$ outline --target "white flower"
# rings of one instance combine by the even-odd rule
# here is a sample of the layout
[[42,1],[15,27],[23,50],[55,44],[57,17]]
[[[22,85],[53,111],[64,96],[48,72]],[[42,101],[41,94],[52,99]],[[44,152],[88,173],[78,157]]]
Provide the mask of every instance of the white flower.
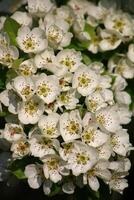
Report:
[[126,179],[119,177],[120,178],[116,177],[113,177],[109,183],[109,185],[110,189],[111,189],[120,193],[123,194],[123,190],[128,187],[128,183]]
[[9,123],[7,123],[6,122],[5,127],[3,131],[3,137],[10,142],[13,142],[18,140],[22,138],[25,138],[25,134],[21,125]]
[[81,53],[76,51],[73,49],[66,49],[61,51],[57,54],[56,58],[57,56],[57,61],[61,67],[62,68],[66,68],[66,72],[68,70],[70,72],[75,72],[77,69],[82,63],[81,61],[82,59]]
[[134,63],[134,44],[130,44],[128,48],[127,57],[128,57],[130,61]]
[[98,129],[96,129],[98,128],[92,125],[90,125],[84,129],[81,135],[81,138],[83,142],[89,145],[94,147],[98,147],[104,144],[108,140],[108,136],[107,134],[103,132]]
[[26,101],[30,99],[34,94],[35,90],[35,86],[33,81],[31,77],[29,77],[17,76],[14,80],[13,78],[13,82],[12,84],[15,91],[20,95],[24,102],[25,101]]
[[56,155],[48,155],[44,157],[43,160],[44,165],[43,166],[44,175],[47,180],[49,178],[52,182],[56,183],[60,181],[62,178],[62,174],[64,175],[68,175],[69,173],[70,172],[66,169],[64,169],[66,166],[64,161],[62,161],[60,157]]
[[129,109],[129,107],[124,105],[125,106],[118,106],[117,108],[117,112],[119,116],[120,124],[127,124],[131,121],[132,113]]
[[25,172],[24,170],[25,175],[28,179],[28,183],[31,188],[36,189],[40,187],[43,181],[43,172],[42,167],[38,164],[34,165],[36,164],[30,164],[25,167]]
[[101,159],[104,160],[102,159],[107,160],[111,157],[112,153],[112,148],[110,144],[110,143],[109,139],[106,143],[99,147],[97,147],[97,149],[100,161]]
[[14,60],[15,60],[19,57],[19,53],[18,49],[14,46],[7,46],[9,47],[0,46],[0,63],[9,67],[11,67]]
[[70,90],[71,88],[70,83],[71,85],[73,74],[71,73],[66,73],[63,77],[59,77],[59,82],[61,89],[61,91],[65,92],[66,91]]
[[127,158],[123,159],[118,159],[120,160],[110,162],[110,163],[108,168],[116,173],[120,173],[121,172],[123,176],[123,172],[125,176],[125,173],[129,173],[127,172],[129,171],[131,167],[131,163],[129,159]]
[[89,44],[88,49],[90,51],[94,54],[96,54],[99,50],[100,36],[99,35],[95,35],[91,40]]
[[98,155],[96,149],[87,145],[82,143],[83,142],[76,142],[74,143],[75,147],[75,151],[68,156],[67,164],[67,168],[72,170],[73,175],[78,176],[82,173],[85,173],[93,167],[96,163],[98,159]]
[[76,96],[76,91],[72,89],[73,90],[69,90],[65,92],[61,92],[59,96],[58,95],[57,104],[60,109],[62,106],[65,106],[65,108],[71,110],[76,108],[76,106],[79,101],[77,97]]
[[38,67],[36,68],[47,69],[49,71],[50,71],[54,72],[53,71],[56,67],[56,55],[55,57],[53,49],[46,49],[45,51],[41,52],[42,53],[36,55],[34,59],[35,65]]
[[0,33],[0,46],[7,47],[9,45],[10,41],[8,35],[5,33]]
[[105,181],[109,181],[111,178],[111,174],[109,170],[108,171],[109,162],[104,160],[100,160],[94,167],[85,174],[84,173],[83,179],[86,185],[88,180],[88,183],[92,190],[97,191],[98,191],[98,190],[100,186],[99,182],[97,178],[98,177]]
[[28,0],[28,6],[27,8],[30,14],[40,17],[44,17],[46,14],[46,13],[50,11],[54,5],[51,0]]
[[22,124],[33,124],[37,123],[41,115],[43,114],[44,110],[44,104],[38,97],[34,96],[33,95],[32,99],[29,100],[25,102],[21,102],[18,109],[18,117]]
[[121,106],[127,105],[128,106],[131,102],[131,97],[127,92],[123,91],[115,91],[115,96],[117,103]]
[[104,24],[106,29],[116,31],[121,35],[122,35],[122,36],[127,38],[127,37],[131,39],[133,35],[133,25],[131,16],[125,13],[119,12],[115,13],[117,12],[113,12],[108,15],[107,16],[104,20]]
[[46,48],[47,48],[47,41],[44,36],[44,31],[39,28],[33,28],[31,31],[30,28],[27,26],[21,26],[23,27],[19,28],[17,37],[16,39],[19,46],[24,52],[29,53],[38,53],[42,51]]
[[3,105],[4,103],[4,106],[8,107],[8,111],[11,113],[16,114],[18,113],[18,107],[20,100],[20,99],[13,90],[9,90],[8,89],[4,90],[4,91],[0,93],[0,103],[1,101]]
[[32,139],[31,137],[29,141],[30,147],[30,151],[31,155],[35,156],[36,157],[42,158],[47,155],[51,154],[55,154],[55,152],[56,154],[55,149],[58,150],[59,146],[59,141],[55,139],[56,140],[52,140],[39,135],[36,135],[32,137]]
[[46,30],[45,30],[46,32],[46,36],[50,46],[52,46],[54,48],[62,49],[62,47],[65,47],[69,45],[71,41],[71,39],[73,36],[74,35],[70,32],[68,32],[69,26],[69,24],[65,21],[61,19],[57,18],[59,19],[54,19],[47,17],[49,18],[44,20],[46,20],[45,25]]
[[52,114],[47,115],[49,116],[42,115],[38,123],[38,125],[43,135],[44,136],[48,138],[56,138],[60,135],[59,128],[59,123],[58,125],[60,115],[56,113],[52,113]]
[[20,11],[16,11],[15,14],[14,12],[12,16],[11,14],[11,18],[18,22],[20,25],[27,26],[31,27],[32,25],[32,18],[28,13]]
[[71,8],[71,7],[64,5],[63,6],[56,8],[56,14],[57,18],[63,19],[71,26],[73,23],[75,19],[74,13],[73,12]]
[[60,131],[62,138],[63,136],[64,141],[67,141],[76,139],[80,138],[80,134],[82,130],[82,127],[80,115],[78,110],[73,110],[69,113],[66,113],[68,112],[62,114],[60,118]]
[[102,130],[114,133],[115,132],[120,129],[120,122],[118,114],[116,111],[115,107],[109,107],[111,106],[104,108],[103,108],[99,110],[95,113],[96,119],[97,122],[99,126]]
[[33,59],[29,59],[24,61],[19,65],[18,72],[19,74],[23,76],[30,76],[36,73],[37,69],[37,68],[34,63]]
[[122,40],[121,39],[116,33],[111,31],[105,30],[100,30],[101,41],[99,43],[100,50],[103,51],[113,50],[117,48],[120,44]]
[[62,159],[66,161],[67,161],[69,157],[75,150],[74,141],[70,142],[66,142],[62,143],[62,148],[59,149],[59,153]]
[[77,88],[78,92],[83,96],[87,96],[92,93],[95,89],[97,85],[98,81],[98,77],[96,73],[92,70],[86,66],[80,66],[75,72],[73,77],[72,86],[73,88]]
[[127,152],[130,150],[131,144],[129,142],[129,136],[126,129],[122,129],[116,132],[116,133],[111,136],[111,145],[114,152],[122,156],[126,156]]
[[70,0],[68,3],[68,4],[73,10],[76,15],[80,16],[81,14],[81,16],[85,14],[89,5],[89,2],[85,0]]
[[20,159],[25,156],[29,154],[29,145],[26,139],[22,139],[18,140],[12,143],[11,150],[13,152],[12,156],[14,157],[12,158],[19,159]]
[[4,23],[6,19],[6,17],[5,16],[1,16],[0,19],[0,30],[2,30],[4,25]]
[[54,75],[47,76],[45,73],[43,73],[38,76],[36,82],[35,80],[36,89],[36,93],[44,102],[48,104],[54,101],[59,94],[60,92],[59,82],[57,77]]
[[73,194],[74,193],[75,185],[74,186],[73,182],[65,182],[62,186],[62,191],[67,194]]
[[92,112],[94,112],[102,108],[107,106],[107,104],[103,96],[98,92],[95,92],[86,97],[85,102],[86,105],[88,110]]

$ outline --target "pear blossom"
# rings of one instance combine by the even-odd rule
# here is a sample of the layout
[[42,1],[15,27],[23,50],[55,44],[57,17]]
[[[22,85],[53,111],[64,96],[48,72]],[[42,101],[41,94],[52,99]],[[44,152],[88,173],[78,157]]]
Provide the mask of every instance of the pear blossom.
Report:
[[12,155],[14,159],[20,159],[25,156],[29,154],[29,145],[26,139],[20,138],[22,139],[13,142],[11,146],[11,151],[14,153]]
[[17,11],[10,17],[19,23],[20,25],[27,26],[31,27],[32,25],[32,17],[26,12]]
[[42,133],[44,137],[51,138],[56,138],[60,135],[59,126],[59,122],[58,124],[60,116],[56,113],[52,113],[52,114],[47,115],[49,116],[42,115],[38,123],[39,128],[40,128]]
[[111,136],[111,142],[112,148],[114,152],[120,155],[125,156],[130,149],[131,145],[129,142],[129,136],[126,129],[122,129],[120,130]]
[[0,46],[0,63],[4,65],[9,67],[10,68],[15,60],[18,59],[19,55],[19,53],[18,49],[14,46],[7,46],[9,47]]
[[8,35],[5,33],[0,33],[0,46],[7,47],[10,43]]
[[25,101],[26,101],[30,99],[34,94],[35,90],[35,86],[33,81],[32,78],[28,77],[18,76],[13,80],[12,86],[13,84],[13,87],[18,94],[20,95],[24,102]]
[[103,160],[109,160],[109,159],[112,155],[113,151],[112,150],[112,146],[111,148],[110,142],[108,139],[107,142],[102,145],[98,147],[97,148],[98,155],[100,160],[103,159],[101,160],[105,159]]
[[62,178],[62,173],[63,175],[67,175],[69,174],[69,170],[65,169],[66,167],[65,162],[60,159],[61,158],[56,155],[48,155],[44,157],[43,160],[43,171],[46,179],[48,179],[48,177],[51,181],[55,183],[59,182]]
[[58,18],[58,19],[53,18],[53,20],[51,16],[49,17],[44,19],[45,29],[46,37],[48,41],[49,45],[55,49],[62,49],[64,47],[68,46],[70,44],[71,40],[72,36],[73,37],[72,33],[68,31],[69,27],[69,24],[65,21],[61,19]]
[[98,177],[105,181],[109,181],[111,178],[111,174],[108,168],[109,164],[109,162],[104,160],[100,160],[93,168],[94,169],[89,170],[86,174],[83,175],[83,180],[86,185],[87,183],[87,181],[92,190],[97,191],[98,191],[98,190],[100,186],[100,184],[97,178]]
[[98,129],[97,128],[97,127],[89,125],[89,126],[84,129],[81,135],[81,138],[83,142],[93,147],[98,147],[102,145],[107,142],[108,138],[109,138],[107,134],[103,132]]
[[45,14],[51,10],[54,5],[51,0],[28,0],[28,4],[27,8],[30,14],[36,16],[41,17],[45,16]]
[[77,142],[73,145],[75,145],[75,151],[68,156],[67,164],[67,168],[72,170],[73,175],[77,176],[81,174],[81,173],[85,173],[89,170],[93,168],[92,167],[96,164],[98,159],[98,155],[96,149],[87,145],[82,143],[83,142]]
[[42,158],[47,155],[51,154],[55,154],[57,152],[54,150],[58,150],[59,148],[59,144],[58,140],[54,139],[52,140],[48,138],[46,138],[40,135],[36,135],[32,137],[31,137],[29,141],[30,149],[31,156],[32,155],[36,157]]
[[16,38],[18,44],[21,50],[22,49],[24,52],[29,53],[38,53],[42,51],[47,48],[47,40],[45,38],[43,30],[42,30],[39,28],[38,27],[34,28],[31,31],[30,28],[27,26],[23,26],[19,28],[17,37]]
[[133,35],[133,24],[131,16],[128,14],[120,12],[113,12],[109,14],[104,20],[104,25],[106,29],[115,31],[125,38],[125,37],[129,39],[129,38],[131,39]]
[[41,98],[44,102],[48,104],[54,101],[59,94],[60,92],[59,82],[57,77],[54,75],[47,76],[45,73],[41,73],[43,74],[40,74],[37,78],[35,82],[36,90],[36,92],[37,96]]
[[68,112],[62,114],[60,118],[60,131],[62,138],[63,136],[64,141],[67,141],[76,139],[80,138],[80,134],[82,130],[82,127],[80,115],[78,110],[73,110],[69,113],[66,113]]
[[34,63],[33,59],[29,59],[24,61],[19,65],[18,70],[18,74],[22,75],[23,76],[30,76],[36,73],[37,69],[37,68]]
[[95,91],[95,87],[97,86],[98,81],[98,77],[96,73],[92,70],[91,70],[86,66],[81,66],[75,71],[72,82],[72,87],[77,89],[79,93],[83,96],[87,96],[93,92]]
[[109,107],[103,108],[99,110],[95,113],[97,124],[98,122],[98,125],[102,130],[114,133],[115,132],[119,130],[121,128],[120,123],[119,117],[114,106],[111,107],[110,105]]
[[111,31],[112,32],[105,30],[100,30],[101,41],[99,42],[99,46],[101,51],[106,51],[115,49],[120,45],[122,40],[121,39],[118,35]]
[[4,106],[8,107],[8,111],[11,113],[16,114],[18,113],[18,107],[21,99],[20,98],[15,92],[16,91],[6,89],[5,91],[4,89],[4,91],[0,93],[0,101]]
[[25,175],[28,179],[28,183],[31,188],[36,189],[40,187],[43,181],[43,177],[42,174],[43,174],[41,166],[38,164],[39,165],[35,164],[37,165],[33,164],[30,164],[25,167],[25,172],[24,170]]
[[69,90],[65,92],[60,93],[60,95],[58,97],[57,101],[57,105],[60,109],[62,106],[65,106],[65,108],[71,110],[71,109],[75,109],[77,104],[79,101],[76,95],[76,91],[72,89],[73,90]]
[[61,51],[57,54],[56,58],[57,56],[57,61],[62,68],[66,68],[66,72],[68,70],[70,72],[75,72],[77,69],[82,63],[81,61],[82,59],[81,53],[76,51],[73,49],[66,49]]
[[6,19],[6,17],[5,16],[1,16],[0,19],[0,30],[2,30],[4,25],[4,23]]
[[6,122],[5,127],[3,131],[3,137],[10,142],[13,142],[18,140],[22,138],[25,138],[25,134],[21,125],[9,123],[7,123]]
[[130,44],[128,48],[127,56],[129,60],[133,63],[134,63],[134,44]]
[[37,96],[33,96],[32,98],[27,101],[23,102],[22,101],[19,105],[18,112],[18,117],[21,122],[21,123],[26,124],[34,124],[38,122],[40,117],[43,113],[44,111],[44,107],[43,109],[44,104]]

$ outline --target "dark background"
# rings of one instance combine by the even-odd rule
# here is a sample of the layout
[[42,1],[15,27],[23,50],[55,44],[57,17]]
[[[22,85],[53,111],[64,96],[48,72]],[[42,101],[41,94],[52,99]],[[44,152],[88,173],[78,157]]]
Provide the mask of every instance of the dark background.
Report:
[[[74,200],[74,196],[72,195],[60,195],[53,197],[49,198],[45,196],[42,190],[42,186],[40,189],[35,190],[31,189],[25,181],[18,181],[17,183],[12,185],[13,186],[8,186],[4,183],[0,182],[0,200],[49,200]],[[134,199],[133,195],[134,191],[134,152],[132,151],[130,155],[130,158],[132,165],[129,176],[127,177],[129,185],[129,187],[124,191],[123,195],[121,195],[115,192],[112,193],[110,199],[105,198],[104,200],[130,200]],[[15,9],[18,4],[19,0],[0,0],[0,15],[2,15],[10,12]],[[134,14],[134,0],[106,0],[108,1],[117,3],[118,7],[133,14]],[[134,117],[131,122],[127,127],[130,134],[130,140],[134,147]],[[85,191],[80,189],[76,198],[75,196],[75,200],[87,200],[84,197]],[[59,5],[68,0],[57,0],[57,4]],[[92,1],[97,2],[97,0]],[[134,87],[134,84],[131,86]]]

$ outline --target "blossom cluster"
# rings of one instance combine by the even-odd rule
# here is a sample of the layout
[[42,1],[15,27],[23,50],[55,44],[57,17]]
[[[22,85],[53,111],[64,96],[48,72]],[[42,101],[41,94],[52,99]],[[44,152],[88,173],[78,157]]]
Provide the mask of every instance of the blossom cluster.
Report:
[[[98,191],[100,186],[100,178],[112,189],[121,193],[128,185],[126,178],[131,165],[128,156],[132,146],[129,140],[129,135],[125,127],[131,120],[132,112],[130,106],[132,101],[130,96],[126,90],[127,84],[127,79],[134,79],[134,20],[130,15],[114,8],[107,8],[101,3],[97,5],[85,0],[71,0],[65,5],[58,8],[53,1],[47,0],[27,0],[27,4],[24,11],[17,11],[11,15],[10,19],[16,22],[19,27],[13,44],[9,35],[4,29],[6,21],[6,17],[0,17],[0,60],[1,66],[14,71],[14,76],[6,82],[6,87],[0,94],[1,110],[7,110],[8,114],[5,118],[5,127],[0,130],[0,138],[3,142],[8,141],[9,148],[12,153],[12,162],[27,157],[35,157],[39,160],[25,166],[24,173],[30,187],[36,189],[43,185],[43,192],[49,196],[55,183],[61,187],[63,192],[70,194],[74,192],[76,186],[83,187],[87,184],[94,191]],[[20,62],[16,68],[16,61]],[[108,52],[112,52],[109,58]]]

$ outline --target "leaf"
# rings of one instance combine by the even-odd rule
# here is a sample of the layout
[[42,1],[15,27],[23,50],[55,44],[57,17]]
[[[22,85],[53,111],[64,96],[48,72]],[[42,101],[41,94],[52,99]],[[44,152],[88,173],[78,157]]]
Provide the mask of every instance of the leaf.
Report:
[[13,45],[17,46],[16,38],[18,30],[20,27],[20,25],[13,19],[9,17],[7,17],[4,24],[4,30],[8,35],[10,39],[10,44]]
[[84,31],[88,33],[91,38],[91,39],[95,37],[96,35],[95,31],[95,27],[93,27],[90,25],[86,23],[84,29]]
[[0,113],[0,117],[4,117],[8,114],[7,113],[3,111],[1,112]]
[[16,171],[12,171],[13,174],[19,179],[26,179],[26,177],[24,173],[25,172],[21,170],[23,169],[17,169]]
[[49,197],[52,197],[58,194],[62,191],[61,188],[61,186],[56,185],[58,184],[53,184],[52,189],[52,191],[49,195]]
[[13,68],[17,69],[22,62],[23,62],[24,58],[20,58],[16,60],[12,63],[12,68]]
[[82,59],[84,63],[84,64],[88,65],[92,62],[91,61],[90,57],[83,53],[82,55]]
[[17,74],[13,69],[9,69],[8,73],[7,71],[6,77],[7,79],[6,80],[6,84],[10,81],[17,76]]

